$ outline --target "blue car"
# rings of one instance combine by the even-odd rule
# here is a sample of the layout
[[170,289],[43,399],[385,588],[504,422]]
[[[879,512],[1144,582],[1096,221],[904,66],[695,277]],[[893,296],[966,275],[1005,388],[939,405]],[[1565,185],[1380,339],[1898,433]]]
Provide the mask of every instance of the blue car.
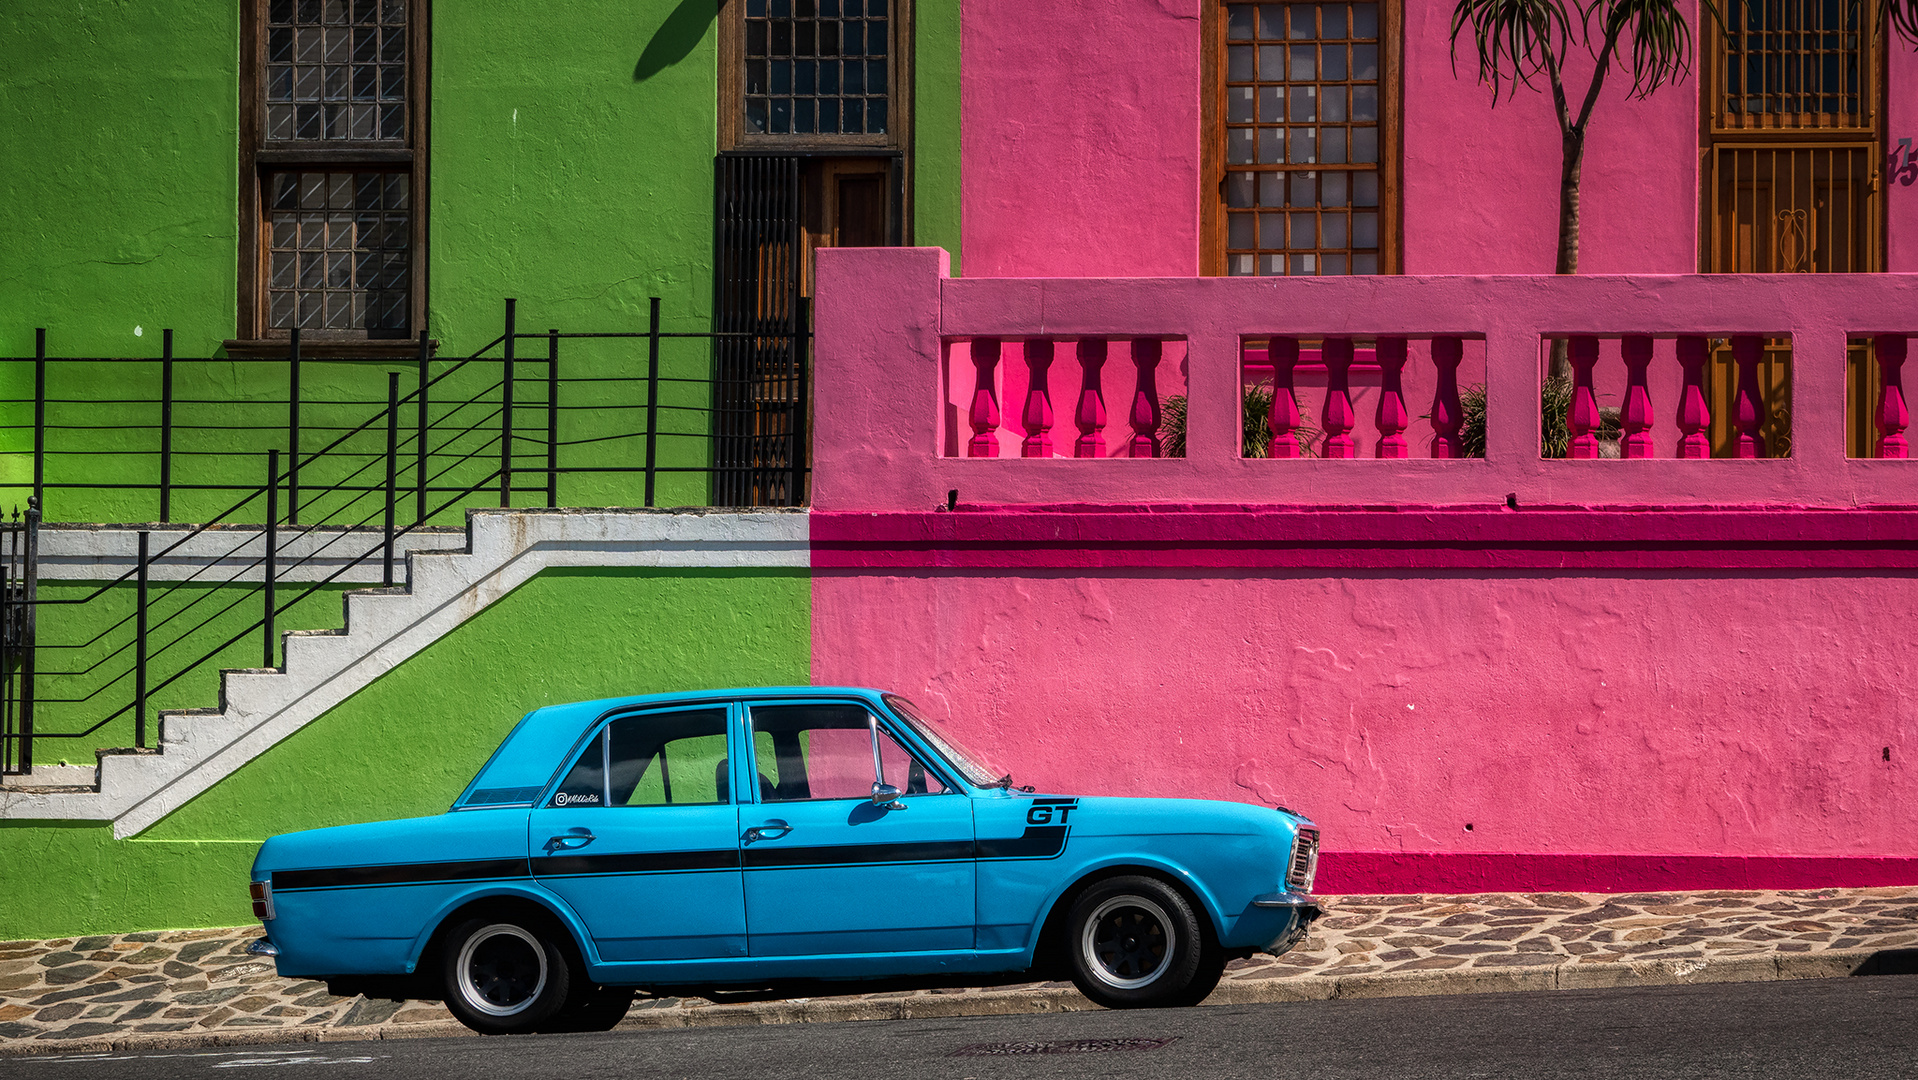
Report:
[[1310,894],[1319,838],[1313,823],[1289,811],[1225,802],[1038,795],[1014,782],[901,697],[867,689],[775,688],[646,696],[544,707],[520,722],[445,815],[283,834],[264,843],[251,872],[254,909],[267,934],[250,948],[275,958],[280,976],[326,980],[334,993],[441,1001],[480,1033],[606,1029],[623,1017],[637,989],[776,985],[792,982],[1064,970],[1088,998],[1109,1008],[1197,1003],[1213,990],[1228,959],[1292,948],[1321,910]]

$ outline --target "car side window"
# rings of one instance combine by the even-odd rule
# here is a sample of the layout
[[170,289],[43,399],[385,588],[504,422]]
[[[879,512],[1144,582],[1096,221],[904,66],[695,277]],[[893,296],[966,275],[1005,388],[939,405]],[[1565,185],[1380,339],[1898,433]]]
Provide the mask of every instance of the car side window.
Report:
[[[869,711],[858,705],[822,704],[756,707],[752,711],[755,764],[760,776],[762,802],[870,798],[875,778]],[[946,794],[952,790],[881,727],[880,732],[880,759],[886,782],[908,795]]]
[[584,748],[547,805],[611,807],[718,804],[728,802],[726,712],[722,707],[667,713],[651,713],[617,718],[603,726]]

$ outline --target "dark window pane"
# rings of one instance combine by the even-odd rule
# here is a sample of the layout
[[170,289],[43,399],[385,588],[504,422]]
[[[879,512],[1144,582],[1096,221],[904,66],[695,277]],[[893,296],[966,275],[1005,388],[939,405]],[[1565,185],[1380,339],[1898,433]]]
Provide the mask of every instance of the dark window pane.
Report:
[[887,102],[883,97],[868,100],[866,109],[867,115],[866,131],[871,134],[883,134],[886,130]]
[[795,25],[794,52],[796,56],[811,56],[816,54],[816,24],[809,22],[802,22]]
[[795,93],[803,95],[811,95],[817,92],[817,73],[818,63],[814,61],[800,61],[795,63]]
[[819,114],[818,131],[823,134],[834,134],[840,132],[839,115],[839,102],[831,99],[818,101]]
[[814,132],[815,124],[815,102],[810,99],[796,99],[794,103],[793,126],[795,133],[802,134],[810,134]]
[[792,92],[792,60],[773,60],[771,64],[771,94],[788,94]]
[[770,24],[771,36],[770,53],[775,56],[790,56],[792,52],[792,23],[785,21],[776,21]]
[[859,61],[843,61],[843,90],[847,95],[864,94],[864,71],[865,65]]
[[775,134],[791,134],[791,98],[773,98],[771,102],[771,132]]
[[866,85],[868,94],[877,95],[884,95],[887,91],[887,65],[884,60],[867,61]]
[[842,104],[843,116],[843,130],[847,133],[856,133],[866,130],[863,115],[863,99],[846,99]]
[[767,52],[767,28],[765,23],[760,21],[752,21],[747,24],[745,52],[747,56],[752,57],[764,56]]

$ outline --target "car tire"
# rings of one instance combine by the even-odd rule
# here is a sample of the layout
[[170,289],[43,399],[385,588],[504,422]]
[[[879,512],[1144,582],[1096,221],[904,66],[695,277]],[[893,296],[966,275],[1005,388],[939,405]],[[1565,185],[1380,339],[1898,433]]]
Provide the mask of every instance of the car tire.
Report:
[[1066,921],[1064,947],[1072,980],[1085,997],[1107,1008],[1163,1007],[1196,1003],[1191,994],[1202,987],[1208,994],[1219,978],[1209,961],[1211,952],[1199,915],[1177,890],[1155,878],[1129,875],[1103,879],[1086,888],[1073,903]]
[[514,913],[466,920],[449,931],[442,952],[446,1007],[463,1023],[480,1034],[532,1033],[552,1017],[567,1003],[575,974],[566,952],[551,928]]
[[576,994],[537,1029],[543,1033],[561,1033],[598,1032],[610,1030],[625,1017],[635,996],[633,987],[615,987],[590,984],[577,984]]

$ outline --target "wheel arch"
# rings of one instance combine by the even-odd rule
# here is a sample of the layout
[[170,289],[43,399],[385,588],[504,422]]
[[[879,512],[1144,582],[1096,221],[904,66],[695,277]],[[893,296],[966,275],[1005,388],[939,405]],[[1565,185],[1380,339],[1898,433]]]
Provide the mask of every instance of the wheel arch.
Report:
[[1055,962],[1057,946],[1068,913],[1079,895],[1093,884],[1112,877],[1138,875],[1159,879],[1180,893],[1199,916],[1201,932],[1216,946],[1222,924],[1220,911],[1213,895],[1189,869],[1167,859],[1134,854],[1127,856],[1116,856],[1081,867],[1073,879],[1050,896],[1042,907],[1046,914],[1028,943],[1028,957],[1034,966]]
[[409,950],[407,974],[421,974],[423,963],[429,961],[449,928],[465,918],[484,910],[505,910],[536,911],[564,932],[564,943],[585,966],[598,962],[591,949],[591,939],[576,915],[564,904],[542,890],[521,885],[489,885],[458,894],[447,901],[427,920]]

